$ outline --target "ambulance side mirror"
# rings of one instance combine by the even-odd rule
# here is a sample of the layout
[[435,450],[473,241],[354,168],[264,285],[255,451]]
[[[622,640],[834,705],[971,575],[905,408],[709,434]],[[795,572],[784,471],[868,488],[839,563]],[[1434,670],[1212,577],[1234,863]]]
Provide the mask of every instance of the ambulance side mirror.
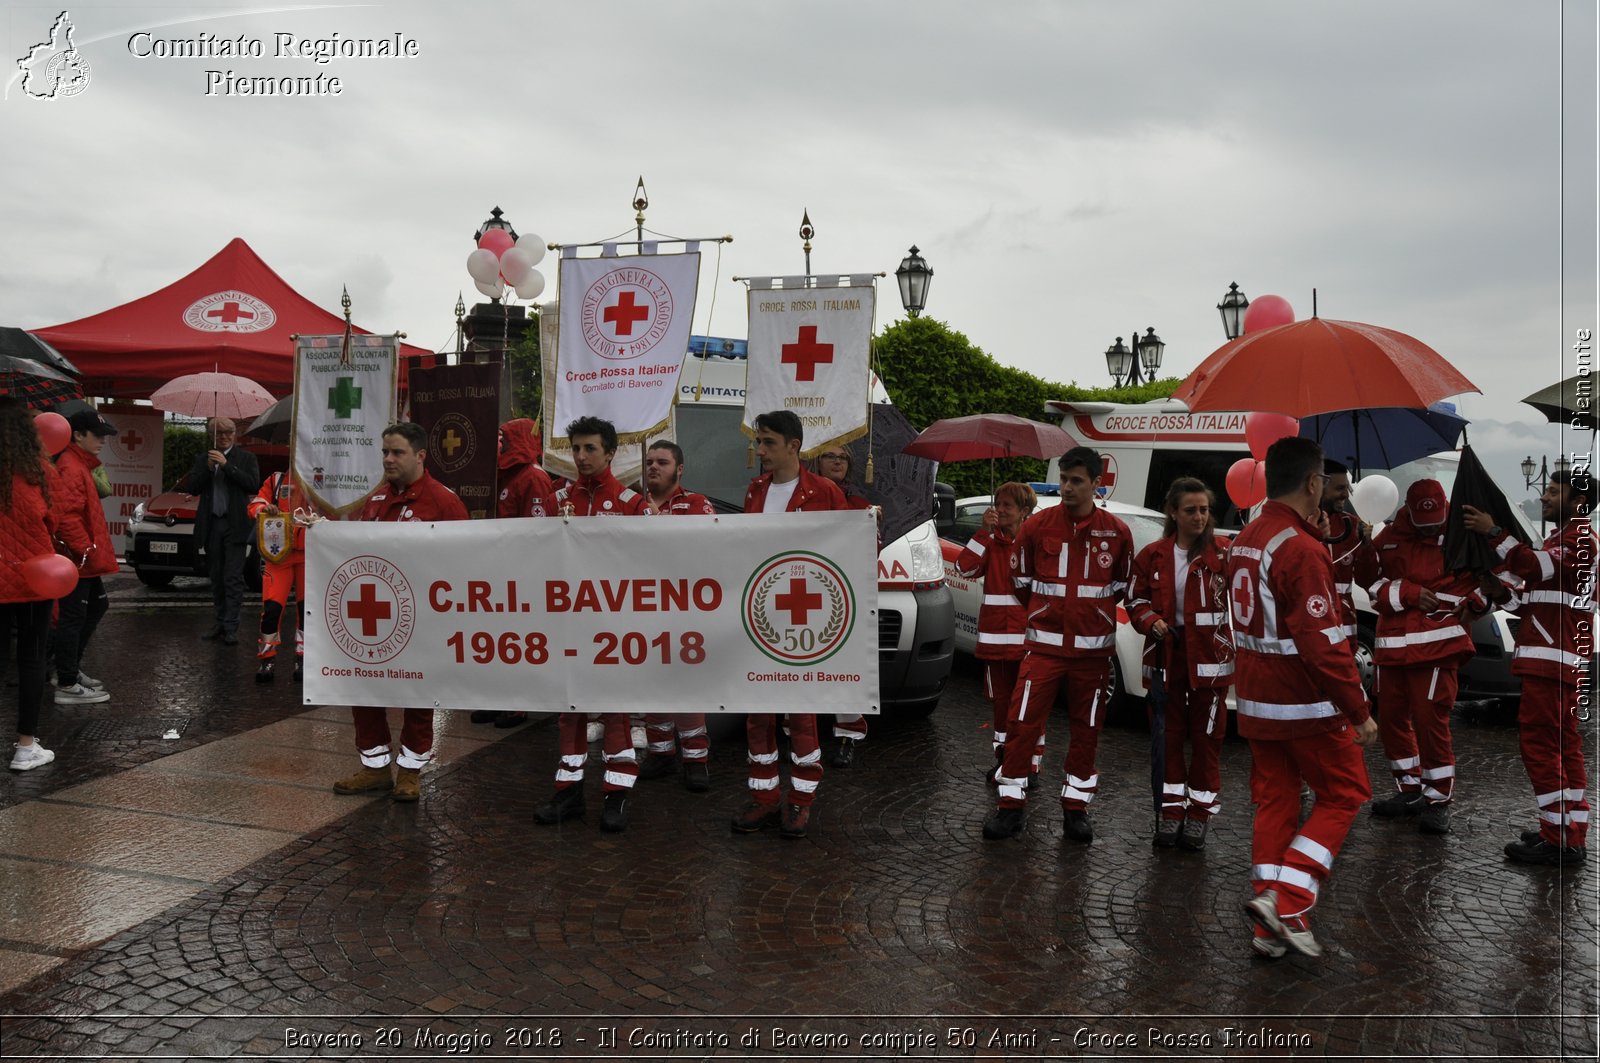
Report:
[[935,523],[936,530],[942,537],[953,530],[955,525],[955,490],[951,485],[941,482],[935,482],[931,516]]

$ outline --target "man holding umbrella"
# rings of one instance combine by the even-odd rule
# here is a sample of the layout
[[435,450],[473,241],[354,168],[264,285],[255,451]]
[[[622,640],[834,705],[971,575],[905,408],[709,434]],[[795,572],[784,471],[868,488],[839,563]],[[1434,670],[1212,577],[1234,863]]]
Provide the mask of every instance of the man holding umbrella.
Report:
[[197,457],[188,478],[191,491],[198,496],[196,537],[206,550],[214,610],[214,621],[201,637],[208,640],[220,639],[227,645],[236,646],[241,604],[245,588],[244,565],[248,544],[254,529],[248,509],[250,500],[263,484],[255,457],[236,443],[237,424],[228,417],[214,417],[211,424],[213,447]]
[[1589,521],[1596,499],[1596,486],[1588,467],[1552,473],[1541,499],[1542,516],[1556,526],[1539,551],[1512,538],[1487,512],[1462,504],[1463,524],[1468,530],[1487,536],[1509,571],[1524,582],[1513,670],[1523,683],[1519,720],[1522,756],[1540,808],[1539,830],[1523,832],[1519,840],[1505,845],[1505,856],[1518,863],[1576,866],[1584,862],[1589,805],[1586,796],[1587,779],[1577,716],[1588,665],[1593,657],[1597,543]]

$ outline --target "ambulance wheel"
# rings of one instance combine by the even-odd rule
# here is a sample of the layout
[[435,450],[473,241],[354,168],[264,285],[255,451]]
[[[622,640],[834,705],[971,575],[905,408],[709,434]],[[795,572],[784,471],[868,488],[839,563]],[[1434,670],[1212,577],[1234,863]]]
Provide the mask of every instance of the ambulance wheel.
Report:
[[1357,631],[1357,645],[1355,651],[1355,658],[1362,685],[1367,694],[1369,702],[1375,707],[1376,701],[1376,682],[1377,674],[1374,653],[1375,635],[1373,629],[1361,623]]

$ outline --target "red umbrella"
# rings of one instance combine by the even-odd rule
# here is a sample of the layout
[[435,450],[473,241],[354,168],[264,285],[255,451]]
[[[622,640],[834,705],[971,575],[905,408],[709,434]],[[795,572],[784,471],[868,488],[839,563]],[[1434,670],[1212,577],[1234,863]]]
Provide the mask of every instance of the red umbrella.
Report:
[[1006,414],[981,414],[936,421],[902,449],[904,453],[943,462],[991,459],[991,481],[994,459],[1013,457],[1048,458],[1058,456],[1079,443],[1059,426]]
[[1273,411],[1301,418],[1334,411],[1383,407],[1424,408],[1445,397],[1479,389],[1426,343],[1406,334],[1369,324],[1315,318],[1250,333],[1221,346],[1194,370],[1172,396],[1194,411]]

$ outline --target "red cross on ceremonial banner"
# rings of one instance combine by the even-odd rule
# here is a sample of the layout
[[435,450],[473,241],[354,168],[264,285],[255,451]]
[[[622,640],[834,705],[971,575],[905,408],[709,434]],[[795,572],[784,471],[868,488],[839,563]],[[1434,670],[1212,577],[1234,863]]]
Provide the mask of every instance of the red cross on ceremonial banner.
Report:
[[346,604],[346,618],[359,620],[362,627],[362,636],[370,638],[378,634],[378,621],[389,619],[392,614],[391,603],[384,601],[379,601],[376,596],[376,585],[372,583],[363,583],[360,588],[356,599]]
[[806,624],[809,612],[813,609],[820,609],[823,603],[821,594],[808,592],[806,579],[802,577],[793,577],[789,583],[789,590],[773,599],[777,611],[787,611],[790,615],[790,624],[797,626]]
[[815,380],[815,369],[818,364],[832,364],[834,345],[830,343],[821,344],[817,342],[818,327],[814,325],[799,326],[796,343],[786,343],[781,346],[781,364],[796,365],[796,382],[810,382]]
[[125,434],[119,437],[119,441],[131,452],[143,441],[143,437],[138,435],[134,430],[130,429]]
[[242,320],[250,320],[255,318],[255,312],[245,310],[236,302],[231,300],[224,303],[223,308],[206,311],[206,316],[210,318],[216,318],[225,324],[232,324]]
[[649,307],[642,305],[635,305],[635,293],[631,290],[623,290],[619,296],[617,303],[605,309],[602,316],[606,323],[615,323],[615,333],[620,337],[628,337],[632,335],[634,322],[645,322],[650,316]]

